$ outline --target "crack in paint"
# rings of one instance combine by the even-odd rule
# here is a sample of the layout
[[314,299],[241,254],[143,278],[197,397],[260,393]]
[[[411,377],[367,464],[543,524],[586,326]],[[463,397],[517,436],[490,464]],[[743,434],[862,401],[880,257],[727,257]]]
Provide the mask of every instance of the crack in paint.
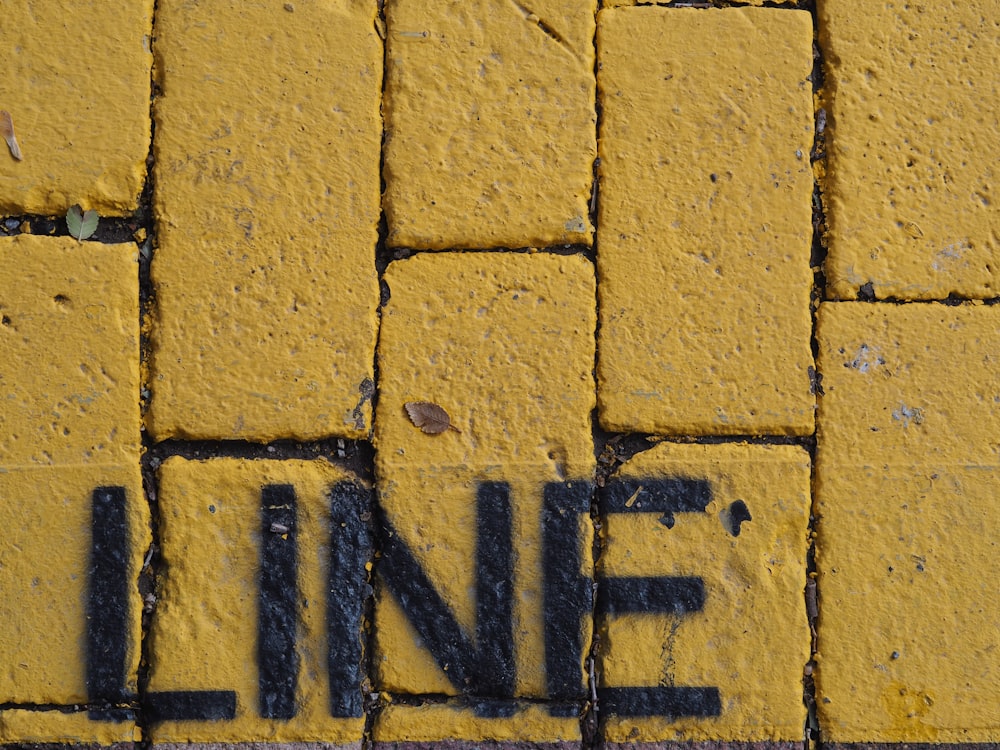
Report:
[[530,9],[517,0],[510,0],[524,16],[526,20],[535,25],[547,36],[568,52],[575,60],[579,61],[580,57],[570,44],[558,31]]

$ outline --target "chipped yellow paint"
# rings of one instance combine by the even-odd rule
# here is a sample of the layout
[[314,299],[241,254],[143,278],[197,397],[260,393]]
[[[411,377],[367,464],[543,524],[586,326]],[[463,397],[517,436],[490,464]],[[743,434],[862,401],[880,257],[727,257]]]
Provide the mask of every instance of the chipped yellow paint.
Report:
[[[291,742],[322,741],[337,744],[361,741],[365,718],[337,719],[330,717],[327,671],[326,604],[329,587],[325,562],[329,554],[329,492],[332,484],[352,477],[325,461],[215,459],[195,462],[175,457],[164,462],[159,471],[160,533],[165,572],[151,634],[149,691],[198,690],[231,690],[236,692],[236,717],[228,721],[164,721],[149,729],[154,744],[194,742]],[[298,645],[300,663],[296,693],[296,715],[291,720],[263,719],[258,712],[257,628],[261,487],[270,484],[292,484],[297,498]]]
[[817,549],[820,597],[818,703],[824,739],[841,742],[1000,742],[1000,657],[996,600],[996,489],[1000,468],[996,445],[1000,427],[1000,386],[997,357],[1000,346],[1000,308],[980,306],[878,305],[844,302],[821,305],[818,330],[825,395],[820,400],[816,492],[819,518]]
[[546,246],[592,241],[589,213],[593,162],[596,155],[593,50],[595,0],[458,0],[429,4],[421,0],[397,0],[386,4],[387,29],[385,199],[389,245],[427,249]]
[[433,742],[459,739],[470,742],[517,742],[522,743],[581,742],[580,721],[577,717],[555,718],[548,715],[543,705],[523,703],[514,718],[477,718],[457,701],[443,704],[428,704],[417,706],[390,704],[381,711],[373,724],[372,735],[373,742]]
[[97,744],[103,746],[137,743],[141,740],[141,731],[132,721],[118,722],[104,722],[90,719],[86,711],[68,713],[52,710],[43,711],[20,709],[0,709],[0,744],[55,743],[78,745]]
[[823,191],[830,237],[826,269],[828,294],[838,299],[854,299],[861,286],[870,283],[877,298],[934,299],[954,293],[969,297],[993,297],[1000,291],[997,275],[1000,264],[1000,201],[995,184],[1000,162],[994,139],[1000,104],[995,71],[1000,67],[1000,21],[994,0],[970,0],[927,7],[914,3],[870,3],[863,0],[826,0],[818,4],[820,39],[826,55],[825,101],[829,116],[829,174]]
[[[713,496],[704,513],[677,513],[672,529],[660,521],[660,512],[609,513],[604,519],[605,548],[597,570],[601,578],[629,576],[697,576],[703,579],[706,595],[703,610],[682,614],[617,614],[601,616],[601,686],[667,686],[718,687],[722,714],[713,718],[606,717],[603,735],[608,742],[679,740],[801,740],[805,712],[802,701],[802,674],[810,652],[810,637],[803,595],[806,574],[807,530],[810,500],[810,464],[808,455],[799,447],[752,445],[687,445],[662,443],[624,463],[616,476],[638,478],[679,477],[708,480]],[[742,523],[738,537],[726,529],[724,516],[731,504],[741,499],[752,518]]]
[[176,437],[265,441],[279,438],[368,437],[370,430],[378,288],[374,257],[378,223],[382,47],[374,26],[376,2],[264,3],[165,4],[157,13],[157,76],[163,93],[156,98],[155,205],[159,245],[151,267],[157,295],[150,429],[157,439]]
[[[517,696],[546,696],[543,642],[541,532],[542,488],[546,482],[592,479],[595,468],[589,418],[594,405],[593,376],[595,311],[593,266],[583,257],[521,254],[440,254],[391,263],[385,276],[392,296],[384,311],[379,347],[380,389],[375,435],[379,502],[467,633],[475,632],[474,582],[476,529],[476,482],[503,481],[511,486],[516,557],[514,570]],[[379,688],[400,692],[453,694],[457,691],[424,648],[396,602],[383,589],[376,605],[376,665]],[[426,435],[410,422],[402,404],[418,399],[443,406],[461,432]],[[590,569],[592,526],[581,523],[580,552],[583,569]]]
[[69,238],[17,237],[0,239],[0,387],[6,403],[0,413],[0,465],[7,468],[75,464],[131,464],[139,458],[140,424],[137,397],[139,386],[138,274],[134,246],[79,243]]
[[103,215],[130,213],[136,209],[145,178],[150,139],[149,105],[151,56],[150,47],[153,0],[137,0],[125,3],[80,3],[69,0],[53,0],[42,6],[22,0],[4,3],[0,37],[0,48],[6,51],[0,85],[0,108],[10,112],[23,160],[15,161],[5,144],[0,144],[0,213],[62,214],[76,202]]
[[759,9],[700,10],[641,7],[602,10],[598,17],[599,87],[602,108],[598,255],[601,313],[598,372],[600,420],[607,429],[675,434],[808,434],[812,431],[814,403],[809,387],[811,317],[809,312],[812,173],[808,159],[813,137],[811,84],[812,28],[808,12]]

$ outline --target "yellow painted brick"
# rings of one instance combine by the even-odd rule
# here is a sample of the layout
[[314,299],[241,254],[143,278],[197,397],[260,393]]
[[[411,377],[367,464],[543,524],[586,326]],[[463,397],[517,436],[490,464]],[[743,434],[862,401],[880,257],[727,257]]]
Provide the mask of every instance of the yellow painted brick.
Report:
[[502,747],[518,747],[506,743],[573,743],[576,747],[581,740],[580,723],[578,717],[554,718],[546,713],[544,706],[537,704],[520,704],[520,709],[513,718],[477,718],[469,708],[456,701],[442,704],[427,704],[420,706],[390,704],[379,713],[372,727],[372,738],[378,748],[380,743],[432,742],[455,740],[470,742],[505,743]]
[[277,4],[257,2],[167,3],[157,11],[157,71],[162,93],[156,100],[155,208],[159,245],[151,267],[157,295],[150,429],[157,438],[179,437],[266,441],[279,438],[365,437],[369,436],[378,289],[374,257],[379,215],[380,113],[382,46],[375,29],[376,3],[347,0]]
[[78,747],[91,745],[112,746],[113,750],[130,750],[141,738],[141,732],[133,721],[117,722],[99,721],[89,718],[86,711],[68,713],[52,710],[5,709],[0,712],[0,744],[46,744],[50,743],[69,744]]
[[[0,547],[0,621],[3,625],[3,636],[0,640],[0,703],[75,704],[88,702],[87,668],[88,592],[92,584],[92,499],[95,488],[112,486],[125,487],[129,597],[125,602],[112,601],[106,617],[123,616],[125,623],[125,653],[122,668],[127,682],[121,687],[134,695],[137,689],[141,607],[136,580],[150,542],[148,510],[142,492],[138,463],[128,466],[99,466],[75,465],[27,467],[0,466],[0,526],[5,530]],[[15,737],[14,727],[34,727],[33,732],[59,731],[48,720],[32,723],[29,717],[12,724],[18,715],[6,716],[2,718],[8,736]],[[27,734],[18,741],[31,741]]]
[[[328,638],[330,595],[361,602],[361,595],[328,580],[331,551],[331,488],[352,477],[325,461],[216,459],[196,462],[174,457],[161,465],[159,501],[162,554],[166,569],[151,633],[150,696],[180,691],[234,691],[235,715],[230,718],[170,719],[154,723],[149,732],[154,745],[193,742],[320,742],[349,744],[361,741],[364,717],[333,718],[327,657],[333,637]],[[263,544],[275,534],[295,544],[296,571],[288,576],[287,587],[296,592],[295,616],[297,632],[294,653],[283,653],[282,660],[297,660],[293,718],[262,718],[260,678],[268,666],[261,655],[260,620]],[[264,525],[265,486],[291,485],[295,498],[294,519],[284,528]],[[192,704],[204,709],[208,700],[197,696]],[[368,509],[358,507],[353,515],[359,519]],[[354,578],[364,575],[362,563]]]
[[824,738],[836,742],[997,742],[1000,738],[1000,658],[996,646],[998,619],[995,576],[996,520],[997,436],[1000,432],[1000,309],[991,306],[877,305],[844,302],[822,304],[819,317],[820,365],[825,393],[820,402],[816,489],[818,517],[817,561],[820,600],[818,702]]
[[138,395],[139,382],[138,275],[134,245],[81,244],[69,238],[19,237],[0,239],[0,387],[6,403],[0,411],[0,465],[7,467],[77,464],[127,464],[138,461],[140,434]]
[[806,434],[812,431],[814,402],[809,389],[811,194],[812,95],[810,81],[812,32],[810,16],[806,12],[765,9],[698,10],[641,7],[602,10],[598,21],[599,87],[602,109],[598,257],[601,322],[598,370],[600,418],[606,429],[665,433]]
[[[594,472],[590,417],[594,404],[593,376],[595,311],[593,267],[583,257],[536,254],[438,254],[391,263],[385,276],[392,296],[384,311],[379,347],[380,381],[375,440],[380,505],[463,631],[471,637],[476,625],[477,497],[483,482],[499,482],[508,488],[515,559],[513,569],[516,675],[514,691],[518,696],[547,696],[544,642],[543,496],[547,482],[569,487],[570,493],[582,493],[584,509],[567,533],[575,535],[581,575],[590,576],[589,486]],[[381,586],[376,611],[376,664],[379,687],[399,693],[461,693],[421,641],[398,602]],[[408,420],[403,403],[428,400],[445,408],[457,428],[438,435],[424,434]],[[583,685],[582,652],[572,681]],[[578,634],[589,634],[589,604]],[[560,504],[560,513],[571,519],[576,510]],[[567,541],[565,555],[573,555],[573,541]],[[504,549],[505,538],[488,541]],[[584,653],[589,636],[581,635]]]
[[595,0],[459,0],[429,5],[421,0],[395,0],[386,4],[387,46],[385,201],[389,245],[427,249],[544,246],[592,241],[589,213],[593,161],[596,155],[593,50]]
[[[619,479],[636,480],[641,487],[657,480],[707,482],[705,512],[679,512],[673,515],[641,509],[646,498],[640,489],[625,504],[633,513],[604,505],[605,548],[597,568],[600,578],[667,576],[698,577],[705,588],[702,608],[680,613],[625,612],[600,615],[602,649],[599,670],[602,688],[673,686],[718,688],[718,716],[619,716],[604,698],[604,737],[608,742],[720,740],[729,741],[800,740],[806,713],[802,703],[802,673],[811,649],[803,595],[806,578],[807,529],[810,501],[810,464],[808,454],[795,446],[731,445],[683,445],[662,443],[626,462],[607,487]],[[751,519],[739,515],[740,502]]]
[[[23,236],[0,241],[0,261],[7,273],[0,274],[0,382],[7,401],[0,413],[0,522],[5,530],[0,552],[0,621],[5,635],[0,642],[0,703],[79,703],[102,700],[101,695],[88,695],[88,634],[92,622],[91,595],[102,590],[95,582],[93,533],[102,516],[94,509],[95,491],[106,486],[125,489],[121,510],[122,560],[130,594],[124,602],[111,595],[100,600],[105,622],[120,622],[123,652],[111,655],[124,683],[115,688],[135,694],[139,657],[140,605],[136,580],[149,543],[148,510],[143,498],[138,461],[140,451],[138,309],[138,272],[133,247],[78,243],[74,240]],[[14,741],[29,742],[29,735],[18,736],[16,727],[29,726],[41,733],[62,731],[41,714],[6,714],[6,733]]]
[[0,48],[7,51],[0,88],[0,108],[10,112],[23,160],[15,161],[4,144],[0,144],[0,213],[63,213],[76,202],[105,214],[124,214],[135,210],[145,177],[150,137],[149,107],[151,54],[150,47],[153,0],[113,3],[52,0],[41,8],[28,0],[4,2],[4,18],[0,30]]
[[[381,472],[396,467],[467,467],[473,470],[509,464],[544,465],[554,478],[591,478],[594,470],[590,417],[594,404],[592,372],[596,321],[593,266],[583,257],[533,253],[419,255],[390,265],[385,274],[391,297],[383,313],[379,358],[382,371],[376,462]],[[418,400],[436,402],[447,410],[461,433],[449,432],[442,436],[423,435],[409,420],[402,404]]]
[[[603,0],[602,7],[610,8],[626,6],[633,6],[641,4],[667,5],[671,0],[634,0]],[[711,4],[704,0],[684,0],[674,8],[682,10],[687,2],[695,5],[702,4]],[[770,0],[747,0],[746,4],[753,6],[762,6],[766,1],[770,2]],[[796,4],[796,0],[775,0],[774,5],[791,5]]]
[[829,168],[824,190],[829,236],[829,252],[826,268],[828,294],[841,299],[854,299],[861,286],[870,284],[877,298],[933,299],[955,294],[971,297],[992,297],[998,294],[997,270],[1000,266],[1000,212],[995,180],[1000,161],[995,144],[1000,101],[996,71],[1000,66],[1000,21],[994,0],[952,0],[927,7],[919,3],[868,3],[863,0],[824,0],[818,4],[820,40],[826,56],[825,98],[829,116]]

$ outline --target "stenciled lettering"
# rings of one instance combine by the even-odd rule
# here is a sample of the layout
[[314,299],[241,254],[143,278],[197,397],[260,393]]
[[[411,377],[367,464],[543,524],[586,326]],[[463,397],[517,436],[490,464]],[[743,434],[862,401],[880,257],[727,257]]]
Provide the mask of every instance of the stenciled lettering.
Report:
[[[134,719],[134,710],[120,707],[138,700],[127,692],[128,600],[133,582],[129,578],[129,540],[124,487],[99,487],[92,495],[92,538],[88,581],[86,675],[90,713],[92,719],[120,722]],[[263,718],[288,720],[295,715],[299,660],[296,650],[298,615],[296,494],[292,485],[267,485],[261,488],[261,531],[257,650],[259,713]],[[371,491],[352,481],[337,482],[330,490],[330,550],[327,604],[328,649],[327,664],[330,686],[330,714],[336,718],[355,718],[363,715],[361,622],[368,589],[365,566],[371,555],[371,536],[361,514],[371,506]],[[233,690],[175,690],[145,692],[141,703],[147,721],[224,721],[236,717],[237,695]]]
[[[482,482],[477,487],[476,598],[476,632],[474,641],[462,630],[449,606],[442,598],[384,513],[380,519],[382,555],[378,565],[378,573],[400,605],[425,645],[457,690],[471,695],[492,698],[509,698],[513,696],[515,679],[513,620],[513,557],[512,544],[513,522],[509,485],[501,482]],[[483,703],[484,711],[491,712],[490,704]]]
[[[682,615],[702,609],[705,599],[703,579],[695,577],[661,576],[657,577],[617,577],[600,579],[598,585],[597,612],[603,615],[630,613]],[[659,513],[661,522],[669,528],[675,524],[674,513],[703,513],[711,500],[711,489],[707,480],[669,477],[652,479],[615,479],[609,482],[600,494],[599,501],[602,514],[625,513]],[[605,687],[598,688],[598,697],[602,711],[620,716],[708,717],[721,715],[721,702],[718,687],[657,686],[653,687]]]
[[593,610],[593,580],[581,575],[582,549],[580,518],[589,513],[594,486],[589,481],[547,483],[543,491],[542,525],[543,537],[543,601],[545,626],[544,641],[547,691],[549,699],[559,702],[549,705],[549,714],[555,716],[574,716],[580,711],[573,702],[586,698],[583,669],[584,647],[583,618]]
[[[481,482],[476,489],[476,624],[473,638],[464,632],[452,610],[383,512],[377,516],[381,556],[376,570],[435,660],[478,716],[506,717],[515,714],[514,569],[513,515],[510,486],[504,482]],[[594,489],[590,482],[548,482],[543,488],[541,524],[542,534],[544,647],[548,709],[552,716],[574,716],[586,696],[584,619],[593,612],[605,616],[628,613],[681,615],[703,609],[706,593],[702,579],[694,576],[606,577],[598,581],[596,603],[592,579],[581,574],[583,551],[580,519],[589,512]],[[86,678],[91,718],[114,722],[134,719],[136,697],[127,691],[128,650],[129,542],[125,488],[99,486],[92,495],[92,534],[87,605]],[[298,519],[295,487],[280,484],[261,487],[257,641],[258,713],[262,718],[288,720],[295,716],[300,665],[296,641],[298,626]],[[362,622],[364,603],[370,593],[364,565],[372,556],[372,538],[361,514],[373,505],[372,490],[346,480],[330,488],[330,554],[327,572],[327,668],[330,690],[330,715],[339,719],[362,717]],[[670,477],[650,479],[614,479],[598,494],[601,513],[658,513],[669,528],[678,513],[704,513],[712,495],[708,482],[698,479]],[[719,688],[708,686],[598,687],[600,710],[621,716],[707,717],[721,714]],[[141,699],[147,721],[221,721],[235,719],[237,698],[235,690],[149,691]]]

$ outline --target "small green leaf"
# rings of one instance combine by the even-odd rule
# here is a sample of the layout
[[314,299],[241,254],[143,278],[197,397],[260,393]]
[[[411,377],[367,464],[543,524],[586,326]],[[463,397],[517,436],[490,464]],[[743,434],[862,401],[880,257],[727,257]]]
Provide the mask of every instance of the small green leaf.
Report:
[[78,204],[70,207],[66,216],[67,227],[71,235],[79,241],[82,241],[92,236],[96,230],[98,225],[98,213],[94,210],[88,210],[84,212]]

